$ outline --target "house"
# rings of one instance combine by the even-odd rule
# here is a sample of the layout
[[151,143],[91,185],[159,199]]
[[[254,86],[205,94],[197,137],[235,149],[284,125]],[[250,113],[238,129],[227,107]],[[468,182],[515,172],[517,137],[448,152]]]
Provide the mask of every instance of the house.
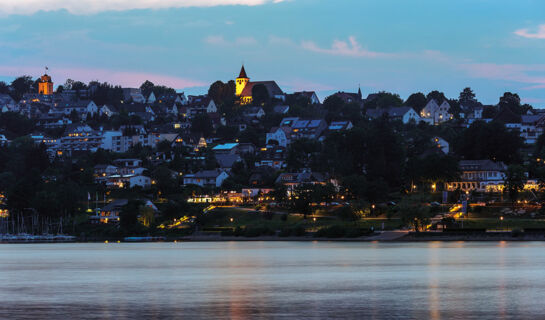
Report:
[[0,106],[1,112],[15,111],[17,104],[13,98],[10,95],[6,94],[0,94]]
[[156,102],[157,99],[156,98],[154,93],[152,92],[151,92],[146,100],[146,101],[148,104],[152,104]]
[[405,124],[406,124],[412,121],[418,123],[421,119],[418,114],[413,108],[406,106],[400,107],[393,107],[381,109],[381,108],[372,109],[368,109],[366,113],[369,119],[376,119],[381,117],[385,115],[391,120],[396,121],[400,121]]
[[6,137],[5,135],[1,134],[0,135],[0,146],[6,146],[9,142],[9,141]]
[[184,92],[180,92],[182,93],[177,93],[174,101],[177,105],[178,104],[184,105],[188,103],[188,101],[187,97],[186,97]]
[[332,121],[328,128],[329,131],[334,131],[349,130],[354,127],[351,121]]
[[104,177],[113,175],[118,174],[119,171],[117,166],[106,164],[99,164],[94,167],[94,173],[95,177]]
[[265,111],[260,107],[249,107],[244,110],[244,115],[248,118],[255,118],[259,119],[265,116]]
[[210,113],[217,113],[217,107],[213,99],[212,99],[206,95],[201,96],[189,96],[188,103],[179,108],[178,113],[184,117],[191,118],[199,114]]
[[113,116],[114,115],[119,114],[118,110],[114,106],[108,105],[104,105],[99,108],[99,115],[105,115],[109,118]]
[[78,114],[81,119],[86,119],[88,114],[93,115],[98,112],[98,106],[91,100],[79,100],[79,101],[62,104],[57,105],[54,109],[51,110],[51,113],[60,113],[66,115],[71,115],[73,111]]
[[235,154],[239,151],[237,150],[239,145],[238,143],[225,143],[223,144],[219,144],[215,146],[212,150],[216,155],[223,154]]
[[277,184],[282,184],[287,186],[288,190],[292,190],[301,185],[310,184],[314,185],[319,184],[325,185],[327,183],[327,179],[323,174],[310,171],[311,170],[303,170],[303,172],[287,173],[281,173],[278,177],[275,182]]
[[113,161],[114,165],[118,166],[119,167],[131,167],[129,168],[141,167],[143,163],[142,160],[138,159],[134,159],[128,158],[130,159],[117,159]]
[[235,163],[243,161],[242,160],[242,158],[237,154],[217,154],[215,157],[218,164],[219,164],[219,168],[225,171],[229,172]]
[[227,179],[229,175],[224,171],[220,169],[216,169],[214,170],[205,170],[192,174],[188,174],[184,176],[183,181],[184,185],[188,185],[192,184],[201,186],[202,187],[220,187],[225,179]]
[[254,86],[259,85],[263,85],[266,89],[270,98],[285,101],[285,95],[278,85],[275,81],[258,81],[250,82],[250,79],[247,75],[243,65],[238,76],[235,81],[235,92],[236,96],[240,98],[240,103],[243,105],[251,104],[253,100],[252,91]]
[[454,191],[458,189],[464,192],[467,191],[494,192],[502,191],[504,187],[505,173],[507,166],[502,162],[494,162],[490,160],[461,160],[459,163],[459,168],[462,173],[459,180],[445,183],[445,189],[449,191]]
[[137,88],[122,88],[124,101],[127,102],[145,103],[146,101],[145,97],[142,94],[141,89]]
[[533,144],[537,142],[537,138],[544,132],[543,128],[545,127],[545,114],[541,113],[533,115],[522,115],[521,118],[520,135],[524,140],[526,144]]
[[260,159],[255,162],[255,167],[270,167],[279,170],[285,168],[286,166],[287,151],[286,147],[280,146],[268,146],[261,149],[258,155],[257,159]]
[[312,104],[320,104],[320,101],[318,97],[315,92],[316,91],[301,91],[299,92],[294,92],[294,94],[293,95],[299,98],[299,97],[303,97],[308,99],[311,105]]
[[345,104],[354,103],[358,104],[362,107],[363,103],[361,88],[358,88],[358,92],[356,93],[352,93],[341,91],[338,92],[332,95],[333,96],[340,98]]
[[60,143],[56,146],[57,150],[47,150],[53,153],[60,155],[66,154],[71,155],[75,153],[86,152],[95,152],[103,144],[103,138],[101,133],[94,130],[85,124],[69,124],[66,128],[63,137],[60,138]]
[[433,125],[437,125],[450,120],[453,118],[453,115],[449,113],[450,108],[450,104],[445,100],[439,105],[435,99],[430,99],[424,108],[421,110],[420,114],[421,120]]
[[298,119],[294,121],[291,127],[292,131],[291,132],[291,139],[299,139],[303,138],[312,139],[316,139],[320,137],[322,133],[326,130],[328,126],[324,119]]
[[268,145],[273,142],[271,141],[276,141],[277,144],[282,147],[286,147],[289,145],[291,136],[290,134],[291,132],[291,128],[286,126],[281,126],[283,127],[275,127],[271,128],[270,132],[266,133],[266,144]]
[[119,223],[120,219],[120,215],[122,208],[128,204],[128,199],[119,199],[113,201],[109,203],[105,206],[98,212],[94,215],[90,216],[89,218],[92,223]]
[[282,114],[287,114],[289,111],[290,107],[287,105],[278,105],[273,107],[273,113]]
[[146,176],[140,175],[129,176],[128,179],[129,187],[131,188],[136,187],[147,188],[151,187],[152,182],[151,178]]

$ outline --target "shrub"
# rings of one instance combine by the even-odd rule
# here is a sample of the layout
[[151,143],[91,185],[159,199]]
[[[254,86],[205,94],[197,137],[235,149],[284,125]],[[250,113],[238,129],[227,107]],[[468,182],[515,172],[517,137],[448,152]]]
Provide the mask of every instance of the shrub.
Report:
[[342,226],[336,225],[332,225],[334,226],[325,227],[320,229],[315,233],[315,237],[339,238],[345,236],[347,229]]

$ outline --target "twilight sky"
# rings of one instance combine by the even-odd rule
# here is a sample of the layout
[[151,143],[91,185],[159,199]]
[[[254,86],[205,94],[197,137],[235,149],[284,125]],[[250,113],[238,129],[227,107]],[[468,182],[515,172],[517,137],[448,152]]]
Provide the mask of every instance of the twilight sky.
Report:
[[545,108],[545,0],[462,0],[450,1],[426,0],[116,0],[0,0],[0,80],[11,81],[15,76],[26,74],[37,77],[43,73],[44,66],[48,66],[56,84],[62,84],[68,78],[84,81],[97,80],[125,86],[138,86],[146,79],[192,93],[203,93],[214,80],[226,81],[235,78],[243,61],[251,80],[276,80],[285,91],[316,90],[322,98],[336,90],[355,91],[360,83],[364,95],[383,90],[399,93],[404,99],[413,92],[439,90],[454,98],[466,85],[473,88],[479,100],[485,103],[497,103],[499,96],[506,91],[518,92],[524,102]]

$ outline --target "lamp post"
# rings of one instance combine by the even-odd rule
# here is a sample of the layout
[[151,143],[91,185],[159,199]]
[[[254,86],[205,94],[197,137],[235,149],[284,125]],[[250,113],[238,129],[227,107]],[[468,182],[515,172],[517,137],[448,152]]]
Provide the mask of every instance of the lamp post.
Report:
[[503,223],[504,217],[502,216],[500,216],[500,228],[503,229]]

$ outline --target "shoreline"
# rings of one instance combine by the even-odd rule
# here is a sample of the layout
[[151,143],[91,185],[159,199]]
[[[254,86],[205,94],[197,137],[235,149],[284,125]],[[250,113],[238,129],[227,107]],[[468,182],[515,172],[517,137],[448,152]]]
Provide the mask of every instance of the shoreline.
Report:
[[463,241],[476,242],[499,241],[513,241],[517,242],[524,241],[532,242],[537,241],[545,241],[545,233],[526,234],[514,235],[510,232],[495,232],[464,234],[424,233],[419,233],[409,232],[394,238],[381,238],[381,233],[370,236],[353,238],[331,238],[306,236],[300,237],[290,237],[268,236],[246,237],[211,235],[201,235],[158,239],[158,237],[138,240],[122,238],[82,239],[75,237],[69,240],[20,239],[0,240],[0,244],[47,243],[146,243],[169,242],[229,242],[236,241],[241,242],[262,241],[285,242],[427,242],[438,241],[442,242]]

